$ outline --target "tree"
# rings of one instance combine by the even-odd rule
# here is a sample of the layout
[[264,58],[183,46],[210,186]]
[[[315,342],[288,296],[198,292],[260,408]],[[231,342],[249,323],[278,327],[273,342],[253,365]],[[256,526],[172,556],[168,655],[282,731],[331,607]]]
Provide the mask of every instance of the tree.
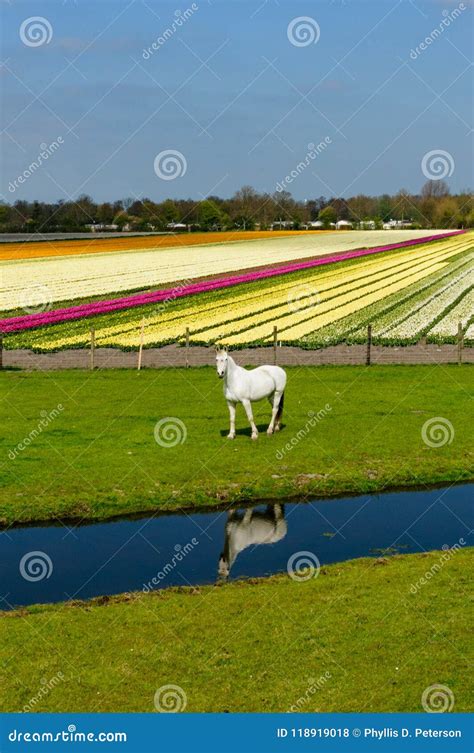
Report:
[[391,219],[392,213],[392,202],[391,198],[388,194],[384,194],[378,198],[378,202],[377,213],[384,223]]
[[450,194],[449,188],[447,184],[444,180],[427,180],[421,190],[421,195],[423,199],[430,198],[442,198]]
[[166,224],[173,223],[178,221],[179,217],[178,211],[175,202],[171,199],[167,199],[160,205],[159,210],[159,214],[161,222],[166,225]]
[[245,230],[254,228],[258,207],[258,193],[250,186],[244,186],[238,190],[229,202],[229,210],[230,216],[237,226]]
[[330,205],[320,211],[319,214],[318,219],[323,223],[323,227],[327,228],[332,224],[330,223],[335,223],[337,219],[337,213],[335,209],[332,205]]
[[130,219],[127,213],[123,210],[122,210],[115,216],[114,220],[114,224],[118,225],[118,230],[122,231],[124,226],[129,223]]
[[201,202],[198,213],[199,223],[202,229],[206,231],[220,227],[223,218],[222,213],[218,206],[211,200],[208,199]]
[[436,208],[435,221],[436,226],[440,228],[457,228],[461,221],[458,209],[458,205],[454,199],[450,197],[446,197],[438,203]]

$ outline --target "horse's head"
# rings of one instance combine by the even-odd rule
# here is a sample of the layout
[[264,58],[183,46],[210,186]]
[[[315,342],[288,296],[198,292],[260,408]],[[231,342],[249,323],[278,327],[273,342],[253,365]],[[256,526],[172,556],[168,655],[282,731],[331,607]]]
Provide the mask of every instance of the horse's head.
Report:
[[223,350],[219,350],[216,354],[216,367],[219,378],[223,378],[226,374],[228,363],[228,356],[227,351]]
[[230,567],[228,559],[225,556],[224,552],[222,552],[219,559],[218,568],[218,574],[219,578],[224,579],[224,580],[228,578],[230,571]]

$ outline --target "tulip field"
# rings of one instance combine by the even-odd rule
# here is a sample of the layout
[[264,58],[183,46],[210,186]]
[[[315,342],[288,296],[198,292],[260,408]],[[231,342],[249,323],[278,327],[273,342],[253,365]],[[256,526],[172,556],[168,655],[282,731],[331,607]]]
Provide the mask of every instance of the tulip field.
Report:
[[[55,242],[52,250],[48,244],[22,244],[15,250],[10,243],[7,249],[0,248],[0,260],[2,276],[2,288],[0,292],[0,312],[25,308],[25,279],[32,291],[42,291],[49,304],[117,293],[151,289],[179,281],[192,281],[212,275],[235,273],[261,266],[336,254],[361,248],[416,240],[427,233],[419,231],[370,231],[366,232],[324,232],[296,234],[274,232],[271,239],[266,232],[262,237],[246,240],[220,241],[222,233],[209,234],[208,242],[191,246],[183,245],[188,236],[178,236],[182,243],[163,248],[163,237],[154,240],[155,246],[150,248],[151,239],[126,238],[128,249],[111,250],[111,245],[116,239],[90,241],[74,245],[71,241]],[[26,255],[40,252],[39,246],[43,246],[44,257],[30,258]],[[176,238],[168,238],[169,244]],[[147,248],[142,247],[146,240]]]
[[[43,286],[51,287],[53,300],[69,300],[71,305],[26,312],[18,311],[19,296],[15,281],[4,291],[3,310],[16,309],[0,321],[6,348],[28,348],[41,352],[89,346],[91,326],[95,329],[96,346],[136,349],[142,341],[144,347],[157,347],[173,342],[183,344],[187,329],[191,344],[216,344],[233,348],[271,344],[275,325],[279,342],[299,345],[305,348],[318,348],[342,342],[355,343],[366,341],[367,324],[371,322],[374,341],[389,345],[414,343],[426,336],[429,342],[455,342],[460,320],[467,346],[473,342],[474,235],[448,232],[432,236],[406,238],[398,233],[369,233],[318,234],[308,241],[308,236],[236,243],[208,248],[178,249],[98,255],[100,266],[91,265],[83,279],[61,279],[61,259],[30,259],[17,262],[35,271]],[[128,290],[127,296],[83,301],[89,295],[102,293],[116,284],[115,291]],[[362,234],[390,241],[382,246],[361,247]],[[152,284],[185,279],[171,288],[149,289]],[[112,258],[127,256],[129,271],[121,281],[123,258],[111,264]],[[78,256],[68,270],[77,276],[77,259],[83,263],[85,256]],[[46,265],[53,265],[54,275],[49,279]],[[215,276],[228,269],[232,274]],[[143,267],[143,253],[149,254]],[[174,266],[171,257],[178,252]]]

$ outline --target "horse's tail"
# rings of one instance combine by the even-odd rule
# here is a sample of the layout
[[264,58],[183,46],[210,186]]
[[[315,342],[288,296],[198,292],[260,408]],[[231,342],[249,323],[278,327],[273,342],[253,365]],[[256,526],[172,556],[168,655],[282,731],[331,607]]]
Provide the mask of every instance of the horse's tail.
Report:
[[280,421],[283,413],[284,401],[284,390],[281,395],[277,411],[276,417],[276,421]]

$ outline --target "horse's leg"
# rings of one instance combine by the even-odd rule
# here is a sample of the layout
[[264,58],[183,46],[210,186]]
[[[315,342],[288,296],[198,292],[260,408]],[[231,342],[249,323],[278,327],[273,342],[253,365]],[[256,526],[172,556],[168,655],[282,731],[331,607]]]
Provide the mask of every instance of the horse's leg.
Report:
[[245,511],[243,519],[243,522],[248,524],[251,520],[253,515],[253,508],[247,508]]
[[246,412],[247,417],[251,426],[252,433],[250,437],[255,441],[258,437],[258,431],[256,426],[254,422],[252,409],[250,400],[246,399],[241,401]]
[[271,420],[266,433],[270,435],[279,430],[279,424],[275,425],[276,418],[282,392],[277,390],[273,393],[272,414]]
[[235,422],[236,406],[235,402],[227,401],[230,417],[230,430],[227,436],[230,440],[235,438]]

